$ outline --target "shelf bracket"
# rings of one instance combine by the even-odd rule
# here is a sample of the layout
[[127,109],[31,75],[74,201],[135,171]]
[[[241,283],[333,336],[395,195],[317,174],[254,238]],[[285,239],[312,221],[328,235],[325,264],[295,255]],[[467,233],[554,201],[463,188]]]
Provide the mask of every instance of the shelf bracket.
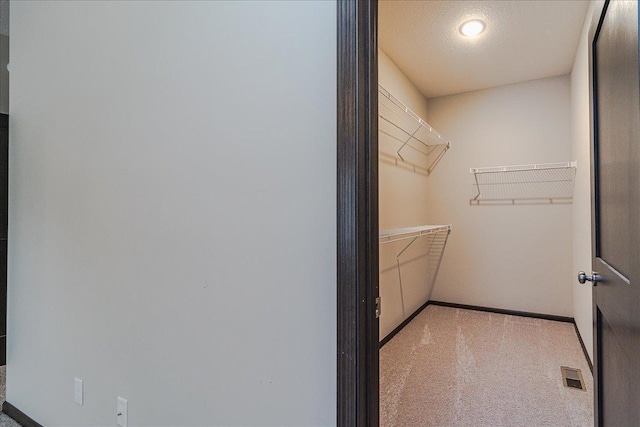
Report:
[[479,199],[477,198],[480,198],[481,194],[477,173],[474,173],[475,184],[476,186],[477,191],[477,195],[471,200],[475,201]]
[[[404,157],[400,154],[401,150],[408,144],[410,140],[414,138],[416,133],[420,130],[420,127],[418,127],[409,137],[402,145],[397,151],[396,154],[404,161],[405,161]],[[432,151],[428,153],[430,154],[433,150]]]

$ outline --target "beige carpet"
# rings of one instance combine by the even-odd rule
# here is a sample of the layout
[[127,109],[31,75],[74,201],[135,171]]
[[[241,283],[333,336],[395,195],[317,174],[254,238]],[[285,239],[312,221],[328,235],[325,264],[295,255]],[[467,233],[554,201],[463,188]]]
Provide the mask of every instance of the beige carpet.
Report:
[[[380,423],[381,427],[438,426],[471,426],[475,427],[528,426],[534,427],[593,426],[593,380],[572,324],[538,319],[435,306],[430,305],[380,350]],[[561,365],[581,369],[588,391],[565,388],[562,383]]]
[[[6,365],[0,366],[0,406],[5,401],[6,375]],[[0,412],[0,427],[21,427],[18,423],[3,413]]]

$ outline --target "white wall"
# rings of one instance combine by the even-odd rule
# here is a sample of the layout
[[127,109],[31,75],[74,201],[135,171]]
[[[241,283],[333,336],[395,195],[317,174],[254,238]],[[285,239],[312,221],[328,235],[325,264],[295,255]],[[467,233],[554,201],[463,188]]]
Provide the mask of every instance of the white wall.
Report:
[[[396,153],[401,144],[398,140],[381,133],[379,137],[379,192],[380,202],[379,224],[381,230],[399,228],[418,225],[426,220],[427,211],[425,190],[427,179],[425,174],[415,173],[412,165],[408,166],[400,161]],[[390,93],[421,117],[427,117],[427,101],[417,89],[383,51],[379,50],[379,64],[378,68],[379,76],[379,84]],[[382,120],[381,127],[386,124]]]
[[[588,52],[590,43],[588,35],[594,13],[595,2],[592,2],[586,16],[571,75],[572,136],[572,147],[573,157],[585,167],[578,169],[576,177],[574,201],[572,214],[573,232],[573,271],[576,276],[578,271],[590,271],[592,262],[591,229],[591,193],[590,184],[591,178],[590,161],[590,146],[589,75]],[[582,285],[574,279],[573,288],[573,312],[576,323],[589,355],[593,361],[593,337],[592,288],[589,283]]]
[[[117,395],[129,399],[129,426],[276,425],[334,425],[336,400],[336,2],[13,2],[11,13],[11,152],[9,248],[9,321],[7,401],[46,426],[115,426]],[[73,377],[85,380],[85,407],[73,403]]]
[[[572,317],[572,292],[573,274],[571,258],[572,205],[469,205],[473,194],[473,175],[468,172],[470,168],[573,160],[571,148],[570,84],[568,76],[533,81],[444,97],[429,99],[429,123],[451,140],[452,146],[429,178],[427,191],[430,220],[436,223],[453,223],[453,228],[431,299],[466,304]],[[579,163],[577,167],[586,168],[587,164]]]
[[[401,162],[396,153],[402,143],[380,132],[379,139],[379,218],[380,230],[384,230],[428,224],[428,210],[426,188],[428,178],[425,172],[414,168],[412,163]],[[427,301],[430,288],[428,280],[427,262],[424,256],[427,239],[422,239],[401,258],[402,278],[402,291],[400,285],[396,255],[409,242],[403,242],[380,245],[380,294],[382,302],[382,312],[380,320],[380,340],[387,335],[418,308]],[[426,99],[384,52],[379,49],[379,84],[421,117],[425,118],[428,112]],[[421,158],[412,159],[420,166]]]
[[7,114],[9,113],[9,73],[7,67],[9,60],[9,36],[0,33],[0,113]]
[[379,49],[378,52],[378,76],[379,84],[410,108],[421,117],[426,118],[428,111],[428,105],[427,100],[416,87],[386,54],[386,53]]

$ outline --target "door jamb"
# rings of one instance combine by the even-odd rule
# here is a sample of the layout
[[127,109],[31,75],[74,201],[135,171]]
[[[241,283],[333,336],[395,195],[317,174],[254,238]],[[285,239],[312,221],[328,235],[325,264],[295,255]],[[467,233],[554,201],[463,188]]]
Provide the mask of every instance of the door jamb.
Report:
[[368,426],[379,426],[379,323],[374,312],[378,293],[378,186],[377,71],[377,1],[355,0],[337,0],[337,425],[341,427]]
[[[337,426],[379,426],[379,390],[378,341],[379,325],[375,315],[375,301],[379,294],[378,280],[378,197],[377,84],[377,1],[355,0],[337,0],[337,7],[337,206]],[[595,117],[594,39],[608,0],[598,0],[595,4],[588,36],[591,161],[591,195],[596,184],[594,164],[597,125]],[[594,312],[594,418],[596,427],[600,425],[601,405],[598,379],[599,345],[596,332],[597,313]],[[592,199],[592,252],[595,256],[596,217],[594,209],[596,201]]]

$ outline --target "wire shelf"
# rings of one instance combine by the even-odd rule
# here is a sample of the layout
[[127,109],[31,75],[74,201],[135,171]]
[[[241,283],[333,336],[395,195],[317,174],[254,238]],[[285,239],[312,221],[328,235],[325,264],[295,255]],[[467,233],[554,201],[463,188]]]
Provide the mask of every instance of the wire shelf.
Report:
[[568,203],[572,202],[577,163],[571,162],[552,163],[476,168],[469,169],[475,178],[474,189],[475,194],[471,200],[471,204],[498,202],[534,201]]
[[[431,236],[426,238],[424,242],[428,247],[424,255],[427,259],[427,266],[431,272],[428,278],[430,289],[432,289],[441,263],[447,241],[452,228],[451,225],[426,225],[414,227],[381,231],[379,237],[380,245],[407,240],[411,240],[400,249],[396,256],[395,269],[397,269],[399,290],[403,317],[405,314],[405,308],[403,280],[407,280],[407,271],[403,274],[401,266],[402,266],[401,257],[420,237]],[[409,280],[411,280],[411,274],[409,274]]]
[[396,153],[404,162],[403,151],[408,148],[424,156],[431,156],[434,152],[442,154],[450,148],[450,143],[415,113],[381,86],[379,84],[379,116],[380,120],[379,131],[399,141],[402,144]]
[[406,228],[386,230],[379,232],[379,244],[386,244],[398,241],[417,238],[421,236],[432,234],[445,231],[448,232],[451,230],[451,225],[426,225],[420,226]]

